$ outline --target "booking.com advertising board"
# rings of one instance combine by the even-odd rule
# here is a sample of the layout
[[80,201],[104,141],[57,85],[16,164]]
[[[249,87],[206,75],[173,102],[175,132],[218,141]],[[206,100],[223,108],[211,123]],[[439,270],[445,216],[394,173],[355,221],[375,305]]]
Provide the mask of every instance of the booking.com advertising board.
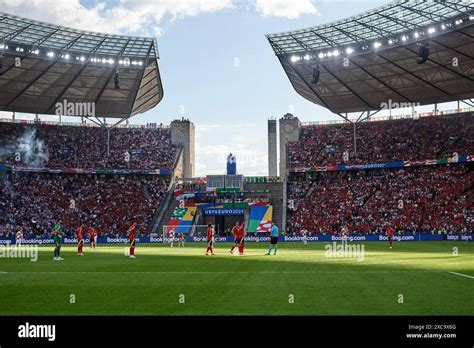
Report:
[[[445,240],[450,241],[472,241],[473,236],[468,234],[452,235],[420,233],[421,234],[413,234],[396,236],[392,237],[394,241],[441,241]],[[358,235],[348,237],[348,242],[360,242],[383,241],[388,241],[388,236],[381,234],[372,234],[370,235]],[[341,241],[341,236],[325,235],[307,236],[307,242],[336,242]],[[124,237],[99,237],[97,243],[100,244],[112,244],[129,243],[128,239]],[[168,238],[156,237],[140,237],[136,239],[136,243],[168,243],[172,241]],[[23,245],[41,244],[54,244],[53,238],[38,238],[36,239],[24,239],[22,242]],[[245,239],[246,242],[270,242],[270,236],[247,236]],[[279,236],[279,242],[302,242],[303,238],[300,236]],[[207,237],[196,237],[186,236],[186,242],[205,242]],[[66,237],[62,239],[62,244],[66,245],[77,244],[77,239]],[[227,236],[225,237],[215,237],[215,242],[233,242],[233,236]],[[0,238],[0,244],[15,244],[15,238]],[[84,238],[84,244],[87,245],[90,241]],[[177,237],[175,240],[178,241]]]

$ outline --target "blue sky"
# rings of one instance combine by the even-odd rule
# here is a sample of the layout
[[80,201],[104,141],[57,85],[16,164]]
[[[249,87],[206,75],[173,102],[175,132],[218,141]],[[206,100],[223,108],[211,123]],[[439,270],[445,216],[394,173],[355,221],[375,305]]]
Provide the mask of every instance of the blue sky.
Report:
[[300,97],[293,89],[266,39],[265,34],[302,28],[334,21],[372,9],[388,2],[375,0],[357,1],[265,0],[232,1],[170,0],[141,1],[127,0],[112,1],[50,0],[0,0],[0,8],[4,11],[41,20],[84,29],[125,34],[153,36],[157,37],[160,54],[160,67],[164,88],[164,99],[155,109],[131,119],[131,123],[161,122],[167,123],[176,118],[186,117],[192,120],[196,127],[196,175],[220,174],[225,172],[225,156],[230,152],[237,153],[238,171],[245,175],[267,175],[267,153],[266,122],[269,117],[279,117],[290,111],[302,121],[337,119],[338,116]]

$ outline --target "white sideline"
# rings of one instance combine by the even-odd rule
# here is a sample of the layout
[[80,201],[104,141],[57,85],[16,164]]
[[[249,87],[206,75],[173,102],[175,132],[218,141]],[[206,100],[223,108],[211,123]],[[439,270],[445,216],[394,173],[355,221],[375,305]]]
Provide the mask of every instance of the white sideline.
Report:
[[454,272],[448,272],[451,274],[457,275],[469,278],[474,279],[474,276],[472,276],[460,273]]
[[24,271],[12,272],[6,272],[4,273],[17,274],[352,274],[375,273],[443,273],[446,271],[426,270],[409,270],[405,271],[389,270],[381,271],[253,271],[255,272],[249,271],[57,271],[35,272]]

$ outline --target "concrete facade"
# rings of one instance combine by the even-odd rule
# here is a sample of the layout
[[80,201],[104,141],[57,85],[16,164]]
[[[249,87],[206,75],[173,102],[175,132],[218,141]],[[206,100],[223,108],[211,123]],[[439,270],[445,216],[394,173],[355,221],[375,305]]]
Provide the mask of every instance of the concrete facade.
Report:
[[268,174],[270,176],[278,176],[277,149],[277,123],[276,119],[269,119],[268,122],[268,163],[269,167]]
[[299,119],[291,114],[287,113],[279,120],[280,151],[280,178],[286,178],[287,174],[288,165],[287,160],[287,146],[288,142],[293,142],[299,140],[299,136],[301,125]]
[[187,178],[193,178],[195,175],[195,129],[194,124],[189,120],[183,118],[179,120],[175,120],[171,122],[171,139],[173,144],[179,144],[183,146],[182,159],[182,177]]

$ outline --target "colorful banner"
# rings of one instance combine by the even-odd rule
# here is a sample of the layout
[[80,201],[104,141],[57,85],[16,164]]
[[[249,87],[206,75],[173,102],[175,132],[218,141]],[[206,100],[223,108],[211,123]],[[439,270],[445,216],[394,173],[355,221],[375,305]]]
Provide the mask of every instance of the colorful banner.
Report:
[[0,171],[28,173],[38,173],[61,174],[65,173],[72,174],[87,174],[110,175],[115,174],[128,175],[132,174],[147,175],[171,175],[173,170],[165,169],[144,170],[140,169],[105,169],[83,168],[72,168],[56,169],[41,167],[29,167],[10,165],[0,165]]
[[266,205],[256,204],[250,206],[250,213],[248,227],[248,233],[259,232],[270,232],[271,228],[273,207],[270,205]]
[[189,234],[191,231],[192,225],[197,208],[193,205],[186,206],[179,206],[175,208],[172,218],[168,221],[167,230],[168,233],[173,229],[175,233],[180,233]]
[[291,169],[290,172],[309,172],[332,171],[364,170],[371,169],[377,169],[394,168],[418,166],[424,166],[445,164],[473,162],[474,160],[474,155],[465,155],[461,156],[447,157],[435,160],[418,160],[398,161],[374,163],[348,165],[318,166],[310,168],[308,167],[302,167]]

